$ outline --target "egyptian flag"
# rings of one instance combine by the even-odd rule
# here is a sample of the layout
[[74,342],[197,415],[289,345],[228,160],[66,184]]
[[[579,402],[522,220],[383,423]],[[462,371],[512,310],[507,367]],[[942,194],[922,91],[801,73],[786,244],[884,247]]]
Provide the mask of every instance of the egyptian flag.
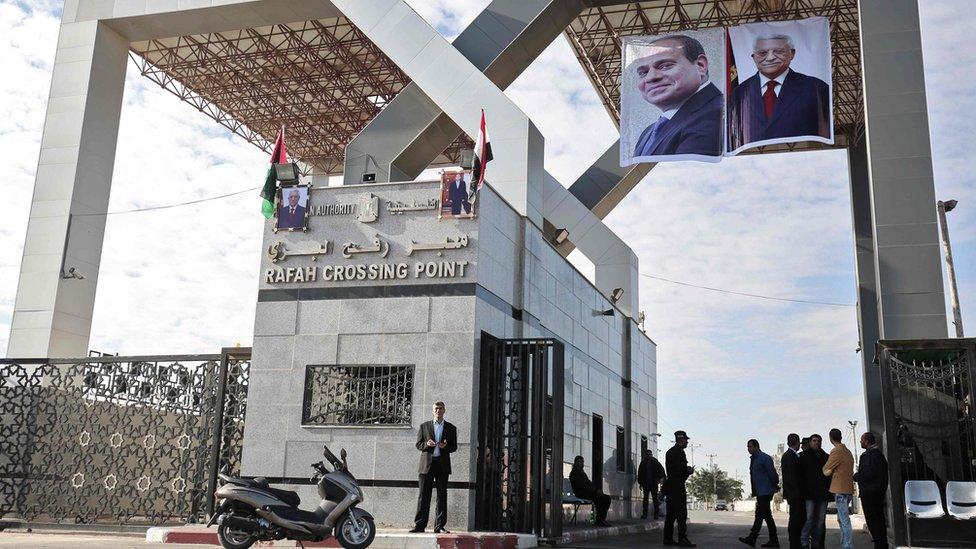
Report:
[[262,212],[265,218],[269,219],[273,216],[275,208],[274,205],[276,196],[277,180],[274,165],[281,163],[287,163],[288,161],[284,135],[284,125],[278,131],[270,161],[271,163],[267,172],[265,182],[261,192],[262,200]]
[[482,108],[478,135],[475,143],[473,165],[472,191],[480,191],[484,181],[487,164],[493,159],[492,151],[486,125],[484,110]]
[[728,150],[731,151],[736,149],[740,145],[738,137],[732,129],[739,128],[738,119],[740,115],[737,109],[733,108],[732,99],[732,92],[739,84],[738,72],[736,64],[730,35],[728,30],[726,30],[726,50],[728,71],[726,77],[726,92],[725,96],[728,103],[726,116],[728,120],[727,130],[726,133],[728,137]]

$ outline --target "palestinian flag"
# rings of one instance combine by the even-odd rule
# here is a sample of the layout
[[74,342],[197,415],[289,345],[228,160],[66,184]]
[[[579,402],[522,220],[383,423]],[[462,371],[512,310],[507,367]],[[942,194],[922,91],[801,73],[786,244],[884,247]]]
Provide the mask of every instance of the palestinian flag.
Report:
[[474,150],[473,169],[472,186],[474,191],[480,191],[485,179],[486,165],[493,159],[491,147],[486,125],[484,110],[482,108],[478,135],[475,144]]
[[269,219],[274,215],[277,183],[274,165],[280,163],[287,163],[288,161],[284,135],[284,125],[279,130],[276,138],[269,166],[264,185],[261,192],[262,200],[262,212],[265,218]]

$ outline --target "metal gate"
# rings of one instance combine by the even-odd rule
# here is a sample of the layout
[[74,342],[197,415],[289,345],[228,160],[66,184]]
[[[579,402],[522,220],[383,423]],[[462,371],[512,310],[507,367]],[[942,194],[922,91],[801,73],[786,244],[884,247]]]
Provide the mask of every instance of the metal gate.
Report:
[[501,340],[481,332],[480,397],[478,428],[478,460],[475,521],[478,530],[533,533],[543,539],[555,539],[561,535],[562,499],[564,376],[564,348],[560,342],[552,339]]
[[976,413],[974,409],[976,363],[976,339],[946,339],[942,340],[879,341],[877,359],[880,366],[885,427],[885,448],[888,458],[893,531],[897,545],[904,545],[909,541],[914,545],[931,535],[949,538],[928,540],[939,546],[951,546],[953,534],[962,532],[953,525],[938,525],[930,519],[918,522],[921,528],[932,525],[931,533],[921,530],[912,523],[911,533],[913,540],[908,540],[909,528],[904,513],[904,482],[910,480],[935,480],[944,495],[946,481],[976,481]]
[[194,522],[200,518],[211,504],[215,472],[224,465],[238,473],[241,455],[250,358],[250,348],[230,348],[217,355],[197,355],[0,361],[0,516],[15,515],[29,521],[148,523]]

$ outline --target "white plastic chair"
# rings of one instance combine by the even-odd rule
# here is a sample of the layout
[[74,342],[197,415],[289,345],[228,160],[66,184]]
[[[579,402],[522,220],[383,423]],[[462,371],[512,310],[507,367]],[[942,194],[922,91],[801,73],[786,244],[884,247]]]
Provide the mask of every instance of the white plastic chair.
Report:
[[911,480],[906,482],[905,487],[905,501],[906,511],[909,515],[921,518],[940,518],[946,516],[942,503],[940,491],[938,486],[935,481],[929,480]]
[[949,481],[946,485],[946,502],[949,515],[961,519],[976,519],[976,482],[970,481]]

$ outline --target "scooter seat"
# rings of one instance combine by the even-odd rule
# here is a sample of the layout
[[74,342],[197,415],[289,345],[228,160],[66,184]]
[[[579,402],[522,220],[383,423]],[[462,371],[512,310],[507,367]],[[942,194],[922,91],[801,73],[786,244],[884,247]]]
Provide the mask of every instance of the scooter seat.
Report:
[[270,487],[268,481],[265,477],[256,477],[253,479],[242,479],[231,477],[222,473],[218,475],[224,482],[241,486],[256,488],[269,493],[275,497],[288,504],[297,507],[300,503],[300,496],[294,491],[283,490]]

